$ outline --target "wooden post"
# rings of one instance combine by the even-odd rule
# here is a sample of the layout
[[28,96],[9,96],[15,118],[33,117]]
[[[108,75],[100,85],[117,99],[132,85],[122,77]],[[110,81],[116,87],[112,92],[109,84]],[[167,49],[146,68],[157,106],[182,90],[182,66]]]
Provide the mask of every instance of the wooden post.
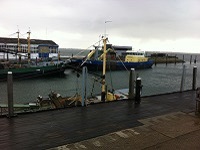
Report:
[[13,77],[12,72],[8,72],[7,79],[7,89],[8,103],[8,117],[10,118],[14,116],[14,111],[13,96]]
[[183,54],[183,58],[182,65],[184,62],[184,56]]
[[195,55],[194,64],[196,64],[197,60],[196,62],[197,56]]
[[180,92],[183,92],[184,91],[185,79],[185,73],[186,67],[187,66],[183,65],[183,70],[182,74],[181,83]]
[[190,57],[190,65],[192,61],[192,54]]
[[177,55],[175,55],[175,64],[176,66],[176,61]]
[[168,53],[166,56],[166,65],[167,67],[168,59]]
[[157,63],[157,52],[155,55],[155,63],[154,61],[156,67]]
[[7,51],[7,61],[9,61],[9,57],[8,50]]
[[81,101],[82,106],[87,105],[86,103],[87,97],[87,67],[84,66],[82,70],[82,103]]
[[19,28],[17,32],[16,32],[18,36],[18,41],[17,48],[18,46],[17,52],[21,52],[20,45],[19,32],[20,34],[19,30]]
[[26,33],[28,33],[28,39],[27,37],[28,45],[28,62],[30,63],[31,56],[30,43],[30,32],[31,34],[30,30]]
[[196,84],[197,70],[197,66],[194,66],[193,69],[193,79],[192,86],[192,90],[196,90]]
[[128,92],[129,96],[128,94],[128,99],[133,100],[135,95],[134,89],[135,87],[135,69],[133,68],[131,68],[129,79],[129,94]]

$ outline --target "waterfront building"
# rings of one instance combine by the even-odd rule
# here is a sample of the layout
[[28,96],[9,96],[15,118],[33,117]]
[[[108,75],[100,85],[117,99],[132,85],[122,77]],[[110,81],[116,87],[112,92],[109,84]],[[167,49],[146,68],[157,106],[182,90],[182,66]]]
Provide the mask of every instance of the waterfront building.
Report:
[[[49,40],[31,39],[30,42],[30,55],[31,59],[42,58],[47,58],[58,57],[58,49],[59,45],[54,42],[55,41]],[[19,38],[21,39],[15,38],[10,38],[0,37],[0,58],[5,57],[5,52],[9,51],[9,59],[15,58],[18,56],[14,54],[20,54],[23,56],[28,56],[28,39]]]

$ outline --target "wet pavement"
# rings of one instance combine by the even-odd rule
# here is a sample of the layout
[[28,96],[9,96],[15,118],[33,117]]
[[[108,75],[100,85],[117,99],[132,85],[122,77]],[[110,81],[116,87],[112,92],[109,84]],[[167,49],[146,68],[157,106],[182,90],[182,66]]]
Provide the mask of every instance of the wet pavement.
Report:
[[103,150],[113,150],[117,149],[122,150],[122,149],[127,150],[133,150],[131,149],[138,150],[143,149],[147,150],[162,149],[172,150],[181,149],[185,149],[190,150],[188,149],[199,150],[200,148],[200,120],[199,116],[196,116],[192,113],[189,114],[181,112],[177,112],[175,113],[171,113],[164,115],[159,116],[146,119],[138,120],[144,125],[136,127],[123,130],[111,133],[101,136],[83,141],[52,148],[49,150],[76,150],[85,149],[92,150],[96,149]]
[[[141,105],[135,105],[133,101],[120,101],[90,105],[87,107],[80,107],[63,109],[27,114],[21,114],[16,117],[9,119],[5,117],[0,119],[0,149],[47,149],[51,148],[60,149],[63,144],[65,149],[70,149],[65,145],[72,145],[89,140],[94,140],[95,144],[87,146],[83,144],[77,148],[90,149],[96,148],[105,149],[109,149],[102,141],[95,141],[94,139],[104,136],[109,138],[104,138],[102,140],[107,142],[111,146],[115,146],[110,148],[117,149],[118,145],[121,145],[121,149],[131,149],[136,148],[140,149],[147,148],[154,149],[154,146],[161,146],[165,145],[165,142],[174,142],[169,139],[177,139],[177,143],[179,141],[176,137],[184,138],[189,132],[198,135],[195,131],[199,132],[199,118],[191,114],[195,111],[196,103],[195,98],[196,94],[193,90],[181,93],[176,93],[142,98]],[[176,122],[173,122],[173,117],[177,121],[179,118],[183,122],[177,125]],[[147,145],[142,147],[133,145],[133,141],[138,142],[136,145]],[[170,128],[170,127],[182,125],[181,128]],[[168,121],[172,121],[170,125],[167,125]],[[193,126],[195,121],[197,126]],[[109,135],[114,133],[114,137]],[[111,143],[108,142],[110,136]],[[118,138],[124,140],[117,141]],[[187,122],[189,124],[181,125]],[[189,130],[187,133],[185,128]],[[140,131],[144,129],[144,133]],[[140,143],[141,140],[145,143]]]

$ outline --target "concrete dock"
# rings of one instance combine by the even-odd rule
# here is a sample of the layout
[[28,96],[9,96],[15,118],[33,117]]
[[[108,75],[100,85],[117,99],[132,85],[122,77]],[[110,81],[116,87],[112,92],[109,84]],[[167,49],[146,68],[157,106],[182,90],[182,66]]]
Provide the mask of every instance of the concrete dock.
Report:
[[0,118],[0,149],[59,149],[64,149],[68,150],[73,149],[149,149],[200,149],[200,118],[194,114],[196,105],[195,97],[196,95],[195,91],[189,91],[181,93],[176,93],[142,98],[141,105],[135,105],[133,101],[121,101],[91,105],[87,107],[81,107],[62,109],[57,110],[26,114],[22,114],[10,119],[6,118],[7,117]]

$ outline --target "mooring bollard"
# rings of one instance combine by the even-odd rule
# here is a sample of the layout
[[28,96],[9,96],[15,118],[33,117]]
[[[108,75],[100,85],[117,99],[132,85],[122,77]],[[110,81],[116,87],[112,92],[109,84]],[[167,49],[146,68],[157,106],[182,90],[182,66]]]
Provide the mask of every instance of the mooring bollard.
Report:
[[135,89],[134,91],[135,85],[135,69],[133,68],[131,68],[129,79],[129,94],[128,92],[129,96],[128,94],[128,99],[133,100],[135,97],[134,98],[135,94]]
[[135,104],[140,104],[141,100],[141,89],[142,91],[141,79],[139,76],[136,80],[136,89],[135,100]]
[[194,66],[193,69],[193,79],[192,86],[192,90],[196,90],[196,84],[197,70],[197,66]]
[[13,77],[12,72],[8,72],[7,79],[7,87],[8,101],[8,116],[9,118],[14,116],[14,111],[13,96]]

